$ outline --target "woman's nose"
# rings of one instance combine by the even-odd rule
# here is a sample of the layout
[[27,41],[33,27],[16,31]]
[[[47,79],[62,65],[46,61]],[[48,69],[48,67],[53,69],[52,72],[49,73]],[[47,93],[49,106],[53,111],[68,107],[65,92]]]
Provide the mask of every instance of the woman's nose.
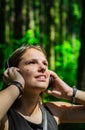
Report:
[[46,66],[44,64],[40,63],[39,66],[39,71],[45,72],[44,71],[46,70]]

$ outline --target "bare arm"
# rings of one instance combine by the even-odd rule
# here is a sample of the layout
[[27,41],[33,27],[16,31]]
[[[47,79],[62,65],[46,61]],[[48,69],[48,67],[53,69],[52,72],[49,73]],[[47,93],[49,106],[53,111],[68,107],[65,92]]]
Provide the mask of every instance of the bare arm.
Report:
[[79,90],[77,90],[77,92],[75,96],[75,99],[77,103],[85,105],[85,91]]
[[[74,105],[70,103],[62,102],[55,102],[47,103],[47,105],[53,114],[58,124],[63,123],[85,123],[85,92],[83,91],[77,90],[75,97],[76,104],[77,103],[82,104],[80,105]],[[46,91],[47,93],[52,95],[56,97],[57,98],[63,98],[67,99],[71,101],[72,99],[73,92],[73,88],[71,87],[58,77],[54,72],[50,71],[50,73],[54,80],[53,79],[53,83],[51,87],[52,87],[52,90],[48,90]]]
[[62,114],[61,118],[60,119],[60,123],[85,123],[85,106],[81,105],[73,105],[69,106],[63,106],[64,108],[63,107],[64,111]]
[[[10,85],[10,86],[0,92],[0,105],[1,103],[0,108],[0,122],[4,116],[4,114],[5,116],[8,110],[12,105],[19,95],[19,93],[20,93],[18,88],[14,85]],[[24,80],[21,75],[18,71],[19,70],[13,67],[10,68],[8,68],[4,73],[4,79],[7,84],[8,81],[12,82],[13,81],[17,81],[20,82],[24,87]]]
[[69,103],[63,102],[49,102],[51,103],[46,103],[46,104],[49,108],[54,116],[55,120],[56,120],[57,124],[66,123],[85,123],[85,106],[81,105],[73,105]]
[[[50,73],[53,77],[54,80],[52,86],[52,90],[47,90],[47,93],[52,95],[58,98],[63,98],[67,99],[71,101],[72,99],[73,92],[73,88],[71,87],[67,84],[54,73],[55,72],[50,71]],[[75,95],[75,99],[76,103],[78,103],[84,105],[85,105],[85,91],[79,90],[78,89]]]
[[7,88],[0,92],[0,105],[1,103],[0,108],[0,122],[4,116],[7,112],[8,110],[14,102],[19,95],[19,91],[18,88],[13,85],[12,85],[8,87]]

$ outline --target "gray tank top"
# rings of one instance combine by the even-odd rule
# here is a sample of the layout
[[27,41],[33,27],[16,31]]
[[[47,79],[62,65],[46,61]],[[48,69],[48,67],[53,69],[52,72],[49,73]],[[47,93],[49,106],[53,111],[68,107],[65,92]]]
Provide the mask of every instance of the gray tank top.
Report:
[[[15,109],[11,108],[8,112],[7,114],[8,116],[9,125],[9,129],[7,130],[43,130],[43,123],[39,124],[38,125],[28,121],[18,113]],[[47,130],[58,130],[58,126],[52,114],[49,110],[47,106],[45,108],[44,106],[47,116]],[[42,114],[43,119],[42,122],[44,119],[44,114],[43,116]],[[43,112],[41,113],[43,114]],[[37,120],[37,117],[36,118]]]

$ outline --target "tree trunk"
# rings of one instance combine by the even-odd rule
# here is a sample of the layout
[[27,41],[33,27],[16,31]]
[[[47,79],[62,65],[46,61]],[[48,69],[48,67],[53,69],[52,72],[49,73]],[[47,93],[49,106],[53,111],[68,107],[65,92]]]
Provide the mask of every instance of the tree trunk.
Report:
[[19,38],[20,40],[22,36],[22,32],[23,18],[22,10],[23,4],[23,0],[14,0],[14,11],[15,15],[14,22],[14,38],[19,40]]
[[[5,41],[5,0],[1,0],[0,3],[0,83],[1,85],[2,79],[3,75],[2,77],[3,64],[4,60],[3,62],[4,58],[4,54],[3,53]],[[0,86],[0,87],[1,87],[2,86]]]
[[5,41],[5,0],[1,0],[0,3],[0,43],[4,43]]
[[77,75],[78,83],[77,82],[78,88],[85,90],[85,9],[84,4],[85,6],[85,0],[83,0],[81,1],[82,11],[82,17],[81,22],[82,20],[81,27],[81,45],[80,54],[78,62],[78,71]]

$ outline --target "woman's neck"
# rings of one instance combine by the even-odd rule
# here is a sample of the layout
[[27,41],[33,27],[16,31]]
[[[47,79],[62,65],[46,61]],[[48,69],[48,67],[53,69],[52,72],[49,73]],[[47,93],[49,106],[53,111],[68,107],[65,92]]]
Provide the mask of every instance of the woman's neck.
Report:
[[[42,114],[41,107],[39,101],[39,99],[36,99],[36,102],[34,99],[34,101],[30,99],[31,100],[22,99],[21,106],[22,107],[18,107],[17,112],[21,115],[27,120],[36,124],[40,124],[42,121]],[[37,121],[36,119],[37,116]]]
[[30,95],[28,96],[24,95],[26,96],[23,95],[22,99],[21,97],[21,105],[18,109],[18,112],[19,110],[22,114],[29,115],[29,117],[32,113],[36,113],[40,108],[40,97],[38,96]]

